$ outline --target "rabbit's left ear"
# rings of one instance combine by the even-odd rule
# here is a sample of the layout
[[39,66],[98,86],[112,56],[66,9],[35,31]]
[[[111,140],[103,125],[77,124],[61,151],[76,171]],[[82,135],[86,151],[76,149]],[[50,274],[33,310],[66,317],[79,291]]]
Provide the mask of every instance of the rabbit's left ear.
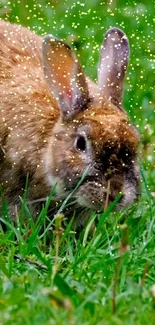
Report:
[[70,118],[78,112],[86,107],[88,99],[88,91],[86,79],[84,74],[75,54],[69,46],[69,45],[51,35],[46,35],[43,39],[43,46],[42,44],[43,52],[43,62],[45,77],[49,86],[49,87],[57,101],[60,109],[61,114],[65,119]]
[[127,37],[124,32],[117,28],[113,28],[108,30],[105,37],[103,44],[101,48],[100,59],[98,69],[98,84],[99,88],[103,95],[110,99],[113,103],[119,107],[121,107],[122,97],[123,83],[125,75],[127,68],[129,57],[129,43]]

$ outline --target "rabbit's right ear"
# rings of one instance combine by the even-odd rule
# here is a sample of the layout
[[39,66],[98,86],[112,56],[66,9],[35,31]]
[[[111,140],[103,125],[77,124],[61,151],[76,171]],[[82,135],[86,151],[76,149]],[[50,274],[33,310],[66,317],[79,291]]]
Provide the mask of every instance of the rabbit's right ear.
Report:
[[125,75],[127,68],[129,57],[129,43],[127,37],[122,30],[116,28],[112,28],[107,31],[103,44],[101,48],[100,60],[98,68],[98,85],[101,92],[116,105],[121,108],[122,95],[123,85]]
[[43,62],[45,77],[47,81],[49,87],[57,101],[62,115],[65,118],[70,118],[78,112],[83,109],[87,106],[88,98],[88,89],[86,79],[81,67],[77,59],[75,53],[71,49],[68,44],[56,38],[51,35],[46,35],[43,39]]

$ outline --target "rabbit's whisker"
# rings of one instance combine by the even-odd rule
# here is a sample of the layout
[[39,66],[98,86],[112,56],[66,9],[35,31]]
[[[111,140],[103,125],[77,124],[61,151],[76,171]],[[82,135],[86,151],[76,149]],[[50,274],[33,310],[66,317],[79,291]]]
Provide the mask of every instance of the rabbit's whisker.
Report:
[[30,205],[36,203],[42,202],[46,202],[47,198],[46,196],[46,198],[42,198],[33,200],[28,200],[27,199],[26,204]]

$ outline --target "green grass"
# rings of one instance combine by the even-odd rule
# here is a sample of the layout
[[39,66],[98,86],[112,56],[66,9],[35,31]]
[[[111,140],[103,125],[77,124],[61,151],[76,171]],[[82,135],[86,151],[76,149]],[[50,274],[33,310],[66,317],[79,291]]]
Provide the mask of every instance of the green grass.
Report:
[[[154,231],[154,222],[155,208],[151,203],[150,198],[145,195],[142,202],[119,213],[104,213],[97,224],[95,232],[92,237],[88,238],[89,229],[91,224],[91,219],[86,227],[77,238],[71,228],[71,224],[67,224],[65,229],[62,229],[60,220],[55,219],[48,230],[45,225],[46,213],[46,207],[41,213],[36,224],[30,216],[28,224],[19,220],[16,229],[7,216],[5,220],[7,231],[1,231],[0,238],[1,253],[0,258],[0,306],[1,324],[24,324],[104,324],[125,324],[149,324],[154,324],[155,319],[154,310],[154,302],[149,291],[154,283],[155,266]],[[91,218],[97,220],[97,215]],[[114,307],[116,304],[116,313]]]
[[[141,168],[141,196],[138,203],[118,213],[107,212],[99,216],[92,215],[86,228],[80,234],[78,238],[72,230],[71,225],[64,220],[65,228],[61,229],[61,220],[55,218],[47,225],[46,209],[52,194],[46,203],[36,223],[29,214],[28,224],[23,221],[23,211],[26,207],[24,200],[20,218],[18,218],[16,228],[12,223],[7,212],[7,204],[3,198],[3,224],[5,223],[6,231],[0,230],[0,325],[18,325],[25,324],[42,325],[69,324],[89,325],[93,324],[136,325],[155,324],[155,299],[151,294],[151,289],[155,281],[155,148],[155,130],[154,126],[155,116],[154,67],[153,62],[155,50],[153,31],[155,23],[153,19],[154,1],[132,1],[114,0],[111,5],[104,1],[95,0],[79,1],[34,0],[8,1],[2,0],[0,4],[0,17],[28,26],[40,34],[51,33],[70,42],[78,54],[85,70],[89,76],[95,79],[99,48],[106,30],[112,26],[117,26],[123,29],[129,37],[131,49],[131,58],[125,85],[124,104],[133,123],[138,127],[141,138],[141,143],[139,156]],[[89,229],[94,218],[97,225],[93,236],[89,238]]]

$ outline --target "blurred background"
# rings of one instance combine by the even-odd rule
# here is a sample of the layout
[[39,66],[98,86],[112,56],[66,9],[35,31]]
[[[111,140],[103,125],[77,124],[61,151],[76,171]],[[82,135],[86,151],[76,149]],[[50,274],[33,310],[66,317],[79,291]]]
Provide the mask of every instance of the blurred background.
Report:
[[129,66],[125,84],[124,95],[124,105],[134,125],[138,127],[141,139],[140,151],[140,155],[148,187],[154,198],[155,192],[155,93],[155,20],[154,16],[155,2],[146,0],[140,1],[109,0],[105,1],[99,0],[81,0],[77,1],[69,0],[12,0],[14,1],[0,0],[0,18],[24,25],[41,35],[48,33],[52,34],[67,41],[73,47],[77,54],[87,75],[95,81],[97,76],[97,66],[100,48],[105,32],[111,27],[116,26],[122,29],[127,35],[129,39],[131,49]]

